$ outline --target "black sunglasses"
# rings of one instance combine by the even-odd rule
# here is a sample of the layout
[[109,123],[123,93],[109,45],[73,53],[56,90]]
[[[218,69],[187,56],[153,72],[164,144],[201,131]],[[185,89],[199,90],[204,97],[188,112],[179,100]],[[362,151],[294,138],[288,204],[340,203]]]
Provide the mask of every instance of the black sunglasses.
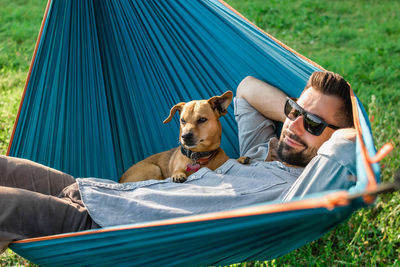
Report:
[[286,117],[293,121],[297,119],[298,117],[303,115],[304,116],[303,121],[305,130],[313,135],[318,136],[324,131],[324,129],[327,127],[331,128],[335,130],[341,128],[327,123],[317,115],[307,112],[294,101],[292,99],[288,98],[287,98],[284,110]]

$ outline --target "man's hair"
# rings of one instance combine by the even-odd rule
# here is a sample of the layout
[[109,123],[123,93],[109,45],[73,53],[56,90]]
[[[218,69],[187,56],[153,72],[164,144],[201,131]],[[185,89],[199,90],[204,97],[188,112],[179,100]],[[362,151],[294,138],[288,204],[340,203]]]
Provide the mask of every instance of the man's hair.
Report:
[[350,94],[350,86],[343,77],[338,74],[332,72],[328,72],[314,72],[310,77],[304,89],[304,91],[311,87],[315,90],[320,92],[326,95],[331,95],[339,97],[342,101],[343,104],[341,109],[334,115],[340,123],[339,127],[345,128],[354,126],[353,121],[353,116],[351,99]]

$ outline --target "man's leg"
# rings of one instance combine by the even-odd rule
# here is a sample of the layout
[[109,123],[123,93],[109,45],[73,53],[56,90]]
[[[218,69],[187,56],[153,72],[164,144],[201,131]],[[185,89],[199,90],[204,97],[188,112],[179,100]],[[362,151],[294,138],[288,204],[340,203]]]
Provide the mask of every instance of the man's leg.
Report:
[[69,175],[37,163],[23,159],[4,156],[0,155],[0,254],[6,249],[9,243],[15,240],[33,237],[50,235],[62,233],[79,231],[88,229],[99,228],[97,224],[93,222],[80,199],[80,195],[73,177]]
[[74,177],[56,170],[34,162],[29,160],[4,156],[0,155],[0,186],[4,186],[24,189],[48,195],[56,196],[67,186],[75,182]]
[[0,254],[6,249],[9,243],[15,240],[34,237],[42,236],[99,228],[97,224],[92,221],[85,207],[77,202],[66,197],[60,198],[23,189],[0,186]]

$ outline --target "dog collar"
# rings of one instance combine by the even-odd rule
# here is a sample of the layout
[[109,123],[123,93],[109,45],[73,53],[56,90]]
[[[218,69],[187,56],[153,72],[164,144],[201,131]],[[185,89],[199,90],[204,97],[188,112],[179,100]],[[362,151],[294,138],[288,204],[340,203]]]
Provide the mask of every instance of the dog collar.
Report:
[[182,145],[181,147],[181,153],[192,160],[193,165],[197,163],[198,164],[202,165],[206,165],[210,159],[211,160],[218,152],[219,148],[215,150],[211,151],[199,152],[195,152],[185,148]]

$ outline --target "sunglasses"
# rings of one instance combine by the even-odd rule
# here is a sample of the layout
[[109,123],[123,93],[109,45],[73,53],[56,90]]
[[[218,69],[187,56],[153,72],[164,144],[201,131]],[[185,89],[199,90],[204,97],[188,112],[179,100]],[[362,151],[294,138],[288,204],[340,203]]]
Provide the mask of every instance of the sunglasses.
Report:
[[307,112],[294,101],[289,98],[287,98],[284,110],[284,112],[287,118],[293,121],[297,119],[300,116],[304,115],[303,121],[305,130],[313,135],[317,136],[321,135],[325,128],[328,127],[336,130],[341,128],[327,123],[317,115]]

